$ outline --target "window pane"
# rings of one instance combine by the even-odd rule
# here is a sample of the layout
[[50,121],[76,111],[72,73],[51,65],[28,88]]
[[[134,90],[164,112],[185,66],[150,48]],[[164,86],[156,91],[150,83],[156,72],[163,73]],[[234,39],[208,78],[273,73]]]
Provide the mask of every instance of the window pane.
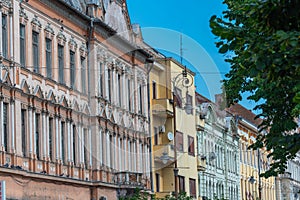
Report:
[[35,121],[35,137],[36,141],[35,139],[36,151],[36,155],[37,159],[40,159],[40,148],[39,135],[39,131],[40,119],[40,115],[38,114],[36,114]]
[[25,39],[25,25],[21,24],[20,25],[20,63],[23,67],[24,66],[26,65],[25,61],[26,63],[26,54]]
[[75,52],[71,51],[70,52],[70,79],[71,83],[70,84],[71,88],[75,88]]
[[62,158],[62,163],[65,163],[65,123],[63,122],[61,122],[61,150],[62,154],[61,152]]
[[39,71],[39,35],[38,33],[33,31],[32,34],[32,43],[33,59],[33,64],[34,70],[37,74]]
[[47,38],[46,41],[46,62],[47,76],[48,78],[52,78],[52,42],[51,40]]
[[8,148],[7,150],[8,138],[8,104],[4,103],[3,106],[3,126],[4,142],[4,148],[7,153]]
[[26,123],[25,119],[26,121],[25,113],[26,115],[26,110],[23,110],[22,108],[21,113],[21,126],[22,142],[22,152],[24,157],[26,154]]
[[52,139],[53,131],[53,118],[49,118],[49,154],[50,160],[54,159],[52,158],[53,154]]
[[82,93],[86,93],[86,71],[85,58],[81,57],[81,79],[82,89]]
[[7,30],[7,17],[6,15],[2,15],[2,45],[3,57],[7,58],[8,48],[8,42],[7,33],[8,35]]
[[59,83],[62,83],[63,85],[64,81],[64,47],[62,45],[58,45],[58,58],[59,74]]

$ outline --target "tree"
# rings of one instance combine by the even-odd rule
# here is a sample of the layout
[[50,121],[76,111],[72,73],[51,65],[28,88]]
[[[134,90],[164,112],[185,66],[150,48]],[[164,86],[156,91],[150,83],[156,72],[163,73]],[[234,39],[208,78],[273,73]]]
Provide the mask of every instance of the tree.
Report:
[[282,173],[286,170],[287,160],[293,159],[300,148],[300,139],[299,128],[297,131],[297,123],[295,119],[299,118],[300,110],[300,11],[300,0],[223,0],[228,7],[223,13],[222,17],[212,16],[209,23],[213,33],[219,39],[216,43],[220,53],[227,55],[226,61],[230,63],[231,69],[223,82],[228,106],[241,100],[244,93],[249,94],[247,98],[254,101],[258,104],[254,109],[260,111],[259,117],[264,119],[263,123],[259,126],[260,130],[267,130],[267,134],[260,134],[252,148],[260,148],[264,146],[270,152],[269,156],[275,161],[270,165],[270,169],[261,176],[268,177]]

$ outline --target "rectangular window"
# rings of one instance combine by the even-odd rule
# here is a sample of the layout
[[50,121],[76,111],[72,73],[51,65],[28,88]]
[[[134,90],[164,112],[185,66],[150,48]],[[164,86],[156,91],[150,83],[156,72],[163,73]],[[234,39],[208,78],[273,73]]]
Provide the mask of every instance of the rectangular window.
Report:
[[50,39],[46,38],[46,66],[47,76],[48,78],[52,78],[52,41]]
[[3,142],[5,151],[7,152],[8,148],[8,145],[7,147],[8,143],[8,117],[9,119],[8,112],[8,105],[7,103],[3,103],[3,128],[4,140]]
[[129,78],[127,81],[128,93],[127,95],[128,99],[128,110],[131,111],[131,85],[130,87],[131,82]]
[[34,72],[39,73],[39,33],[38,33],[34,31],[32,33],[32,44],[33,60],[33,66]]
[[49,143],[49,154],[50,160],[54,159],[52,158],[53,154],[52,138],[53,132],[53,118],[49,118],[49,125],[48,129],[49,127],[48,133],[49,131],[49,139],[48,137]]
[[178,176],[179,188],[179,192],[185,192],[185,177],[183,176]]
[[176,146],[177,150],[183,152],[183,133],[177,131],[176,134]]
[[84,133],[83,131],[84,137],[84,160],[85,166],[87,169],[88,165],[88,138],[87,129],[84,129]]
[[156,180],[156,192],[160,192],[160,174],[158,173],[155,174]]
[[73,160],[75,166],[77,161],[76,156],[76,134],[77,136],[76,131],[76,127],[74,124],[72,128],[73,128],[73,142],[72,146],[73,150]]
[[108,69],[108,81],[107,79],[108,87],[108,100],[111,100],[111,71],[112,70]]
[[120,107],[122,103],[121,100],[122,99],[121,92],[121,76],[122,75],[118,74],[118,97],[119,105]]
[[194,198],[196,198],[196,183],[195,179],[191,179],[190,177],[189,181],[190,195],[191,196]]
[[26,110],[22,109],[21,112],[21,133],[22,137],[21,135],[22,139],[22,151],[24,158],[26,155]]
[[159,138],[158,132],[158,128],[156,127],[154,127],[154,145],[158,145],[158,136]]
[[25,25],[21,24],[20,25],[20,62],[21,66],[25,67],[26,63],[26,50],[25,35]]
[[58,45],[58,60],[59,76],[59,83],[64,84],[64,46],[60,45]]
[[76,79],[75,74],[75,52],[71,51],[70,52],[70,84],[71,88],[75,89],[75,77]]
[[36,114],[35,117],[35,140],[36,152],[36,156],[39,161],[40,158],[40,146],[39,135],[40,129],[39,131],[40,119],[40,114]]
[[175,88],[174,95],[175,97],[174,102],[175,102],[177,107],[182,108],[182,93],[181,89],[180,89],[176,87]]
[[143,88],[142,90],[142,86],[143,85],[139,84],[139,89],[138,87],[139,91],[138,89],[139,99],[139,113],[142,114],[143,112],[143,97],[142,92]]
[[186,104],[185,109],[187,114],[193,114],[193,101],[192,96],[187,93],[186,96]]
[[152,83],[152,98],[155,99],[157,98],[157,92],[156,83],[154,80]]
[[81,57],[81,79],[82,89],[82,93],[86,93],[86,65],[85,61],[86,62],[84,57]]
[[8,36],[7,38],[8,34],[7,20],[7,16],[2,14],[2,49],[3,57],[6,58],[7,58],[8,50]]
[[188,149],[188,154],[192,156],[195,156],[194,145],[194,138],[190,136],[188,136],[188,146],[189,144]]
[[61,151],[62,159],[62,163],[65,163],[65,122],[61,122]]
[[103,94],[103,65],[100,61],[99,66],[99,82],[98,86],[99,88],[98,87],[99,96],[101,96],[102,98]]

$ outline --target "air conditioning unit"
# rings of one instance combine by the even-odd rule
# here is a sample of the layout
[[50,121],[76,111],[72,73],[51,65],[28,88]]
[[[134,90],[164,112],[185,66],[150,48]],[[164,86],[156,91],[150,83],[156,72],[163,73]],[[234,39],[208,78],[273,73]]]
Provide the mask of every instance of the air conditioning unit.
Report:
[[164,133],[165,131],[165,126],[163,125],[161,126],[159,126],[159,131],[160,133]]

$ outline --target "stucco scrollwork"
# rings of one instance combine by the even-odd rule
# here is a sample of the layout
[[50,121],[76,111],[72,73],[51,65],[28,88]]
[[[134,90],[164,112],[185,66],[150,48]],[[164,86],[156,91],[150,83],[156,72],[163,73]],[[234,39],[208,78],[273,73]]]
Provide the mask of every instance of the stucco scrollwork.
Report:
[[63,32],[63,28],[62,27],[57,35],[58,44],[62,45],[63,47],[65,45],[66,41],[66,37]]
[[83,41],[79,49],[80,53],[80,56],[84,58],[87,56],[87,48],[85,42]]
[[47,38],[49,39],[52,40],[54,36],[54,32],[53,28],[52,28],[50,23],[48,23],[44,30],[45,32],[46,39]]
[[28,20],[28,17],[23,7],[21,7],[19,11],[20,22],[21,24],[26,25]]
[[40,32],[42,26],[40,21],[39,20],[37,15],[34,15],[34,17],[31,22],[32,28],[32,30],[36,32]]
[[69,41],[69,47],[71,51],[75,52],[77,48],[77,44],[73,36],[72,35]]

